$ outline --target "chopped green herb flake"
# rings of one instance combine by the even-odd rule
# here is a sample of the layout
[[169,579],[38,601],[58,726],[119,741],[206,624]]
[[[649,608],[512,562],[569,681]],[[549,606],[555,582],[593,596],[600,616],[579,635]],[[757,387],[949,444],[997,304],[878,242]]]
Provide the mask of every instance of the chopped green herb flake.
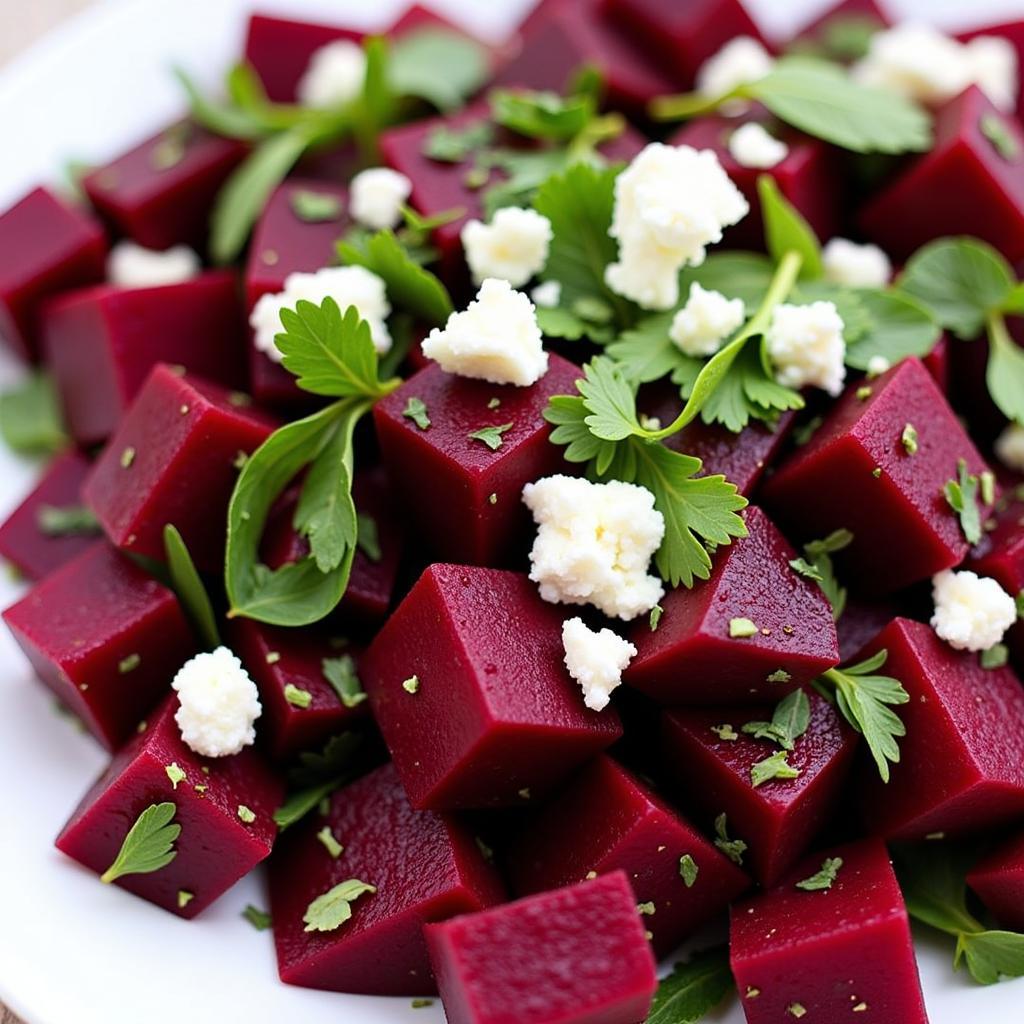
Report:
[[479,441],[486,445],[492,451],[497,451],[503,444],[503,435],[513,427],[513,423],[510,422],[505,424],[484,427],[472,432],[468,435],[469,439]]
[[344,847],[338,842],[329,826],[324,826],[316,835],[317,840],[322,844],[333,859],[337,859],[342,854]]
[[184,159],[193,131],[192,125],[188,122],[182,122],[166,130],[150,151],[150,162],[155,170],[168,170],[179,164]]
[[873,391],[872,387],[869,385],[865,385],[858,388],[856,392],[857,400],[864,401],[872,395]]
[[755,999],[760,996],[761,992],[760,989],[753,986],[748,986],[745,992],[745,998],[750,999]]
[[758,629],[754,622],[748,618],[742,617],[735,617],[730,620],[729,627],[729,636],[732,638],[748,638],[758,634]]
[[772,780],[790,780],[796,778],[800,775],[800,771],[788,763],[788,751],[780,750],[753,765],[750,770],[751,782],[754,789]]
[[165,766],[165,772],[172,785],[172,788],[176,790],[177,786],[180,782],[186,781],[187,777],[186,772],[175,762]]
[[883,471],[881,467],[877,466],[872,470],[872,476],[877,479],[881,477]]
[[413,421],[420,430],[425,431],[430,428],[431,424],[426,405],[420,398],[414,396],[409,398],[405,407],[402,413],[403,417],[407,418]]
[[177,905],[179,909],[184,909],[194,898],[194,893],[184,890],[179,890],[177,894]]
[[251,824],[255,821],[256,817],[255,813],[250,808],[245,805],[240,804],[237,808],[237,816],[244,824]]
[[459,163],[465,160],[477,150],[484,148],[491,143],[494,133],[493,126],[487,121],[479,121],[457,131],[441,125],[428,134],[422,146],[422,153],[429,158],[439,162]]
[[809,892],[827,890],[833,885],[843,864],[842,858],[826,858],[822,863],[821,868],[818,872],[796,883],[796,888]]
[[698,876],[699,869],[691,854],[685,854],[680,858],[679,865],[679,873],[687,888],[692,888],[696,881]]
[[120,674],[126,674],[131,672],[138,668],[141,663],[141,656],[137,653],[132,653],[120,661],[118,665],[118,670]]
[[135,460],[136,456],[136,448],[129,446],[122,451],[120,458],[120,464],[122,468],[127,469],[131,467]]
[[981,539],[982,533],[981,518],[978,504],[979,480],[977,476],[969,473],[966,460],[961,458],[958,463],[958,480],[948,480],[944,488],[944,493],[947,503],[959,517],[962,530],[969,544],[974,545]]
[[637,905],[637,911],[642,916],[653,916],[656,912],[656,905],[651,901],[645,901],[647,902],[642,902]]
[[480,837],[475,835],[474,839],[478,849],[485,860],[489,862],[493,861],[494,857],[494,850]]
[[413,675],[402,682],[402,687],[408,694],[416,694],[419,690],[420,686],[420,682],[417,675]]
[[293,212],[300,220],[311,223],[320,223],[338,220],[341,215],[343,208],[342,201],[336,195],[304,189],[300,189],[291,194],[291,207]]
[[531,791],[529,787],[525,787],[517,791],[519,792],[517,795],[522,799],[527,800],[531,799]]
[[335,691],[345,708],[353,708],[364,702],[367,698],[357,674],[354,658],[350,655],[343,655],[336,658],[325,658],[322,662],[322,670],[325,677]]
[[919,447],[919,441],[918,434],[914,426],[908,422],[904,427],[901,437],[902,444],[907,454],[911,456],[917,454]]
[[766,677],[766,681],[769,683],[788,683],[792,678],[790,673],[783,669],[778,669]]
[[810,580],[817,582],[821,582],[823,577],[819,569],[802,556],[789,561],[790,567],[800,575]]
[[982,115],[979,121],[979,129],[1000,156],[1009,161],[1015,160],[1020,154],[1020,144],[1014,132],[1000,115],[992,111],[988,111]]
[[817,416],[806,422],[796,427],[793,432],[793,439],[795,444],[799,447],[805,446],[811,439],[823,423],[823,417]]
[[817,582],[832,606],[833,617],[837,622],[845,609],[847,598],[847,589],[840,585],[836,577],[831,555],[843,550],[853,542],[854,536],[850,530],[838,529],[823,539],[811,541],[804,545],[804,553],[807,560],[821,577]]
[[284,687],[284,696],[287,702],[295,707],[303,709],[309,708],[312,702],[312,695],[307,691],[289,683]]
[[374,894],[378,891],[374,886],[356,879],[349,879],[338,884],[312,901],[303,917],[306,932],[326,932],[335,930],[352,917],[352,903],[364,894]]
[[806,1015],[807,1011],[803,1005],[797,1002],[788,1005],[787,1012],[795,1018],[799,1019]]
[[497,504],[498,498],[496,493],[492,492],[488,497],[488,501],[492,506]]
[[727,830],[727,815],[723,812],[715,820],[714,825],[717,837],[713,843],[721,852],[738,866],[742,866],[744,854],[748,848],[746,843],[740,839],[733,840],[729,838]]
[[429,998],[415,998],[411,1000],[411,1008],[416,1009],[427,1008],[434,1005],[434,1000]]
[[1024,588],[1016,596],[1015,601],[1018,619],[1024,619]]
[[649,627],[652,632],[656,631],[660,623],[664,610],[660,604],[656,604],[651,610],[649,620]]
[[1009,651],[1006,644],[998,643],[980,653],[980,663],[983,668],[988,669],[996,669],[1004,667],[1008,663],[1009,657]]
[[728,723],[723,724],[710,727],[712,732],[716,734],[722,741],[735,741],[739,739],[739,734],[733,729],[732,725]]
[[986,506],[991,506],[995,501],[995,476],[991,471],[985,470],[979,476],[980,493],[982,504]]
[[280,652],[275,651],[268,651],[265,657],[266,664],[270,665],[274,665],[280,662],[281,658]]
[[100,526],[94,514],[86,506],[76,505],[61,507],[44,504],[39,507],[37,514],[37,525],[41,533],[49,537],[57,537],[95,534],[100,532]]
[[798,688],[781,700],[774,710],[771,722],[757,721],[747,722],[741,729],[746,734],[778,744],[785,752],[793,749],[796,741],[806,732],[810,721],[810,705],[806,693]]
[[501,399],[496,397],[492,397],[487,404],[487,408],[492,411],[500,407],[501,403]]
[[101,881],[108,884],[125,875],[152,873],[168,865],[177,855],[174,844],[181,832],[181,825],[171,823],[176,813],[176,805],[170,801],[148,806],[139,816],[129,830],[113,863],[101,876]]
[[270,929],[272,925],[272,919],[270,914],[257,908],[250,903],[243,911],[241,916],[251,924],[256,930],[261,931]]

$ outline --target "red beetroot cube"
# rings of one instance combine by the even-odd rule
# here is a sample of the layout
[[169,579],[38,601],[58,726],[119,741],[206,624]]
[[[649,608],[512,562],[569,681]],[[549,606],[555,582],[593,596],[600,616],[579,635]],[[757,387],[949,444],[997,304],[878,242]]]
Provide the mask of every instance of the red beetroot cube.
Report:
[[[565,472],[561,451],[548,440],[551,428],[542,416],[551,395],[572,393],[581,372],[575,365],[552,354],[548,372],[531,388],[493,384],[446,373],[436,363],[417,373],[373,408],[374,421],[386,468],[395,491],[416,512],[414,524],[438,557],[474,564],[493,564],[523,543],[530,531],[530,516],[520,497],[525,484],[552,473]],[[485,427],[510,425],[496,450],[471,435]],[[404,413],[413,397],[425,404],[430,424],[425,430]],[[422,500],[429,494],[444,494],[444,502]]]
[[172,694],[138,736],[122,749],[84,797],[55,842],[60,851],[100,874],[112,865],[128,830],[147,806],[167,802],[175,804],[174,822],[182,828],[174,845],[175,857],[167,866],[150,873],[123,875],[113,883],[183,918],[193,918],[270,854],[276,831],[272,816],[283,798],[283,785],[251,748],[225,758],[207,758],[196,754],[182,740],[174,716],[178,702]]
[[[435,991],[423,930],[424,924],[491,906],[505,899],[502,884],[469,829],[453,816],[412,809],[393,766],[387,765],[334,794],[326,817],[316,816],[283,836],[271,865],[271,904],[280,977],[285,983],[342,992],[393,995],[422,995]],[[307,930],[303,919],[311,902],[350,878],[375,886],[376,892],[363,894],[352,905],[352,917],[334,931]],[[317,835],[326,827],[343,849],[335,858]]]
[[113,544],[131,552],[160,560],[164,559],[163,530],[168,522],[178,527],[196,564],[203,570],[218,572],[223,566],[227,507],[237,476],[241,456],[250,454],[272,433],[272,420],[240,404],[241,397],[195,377],[185,376],[162,364],[155,367],[95,465],[83,493]]
[[47,360],[56,381],[69,429],[79,444],[85,447],[103,442],[111,434],[154,366],[161,362],[185,367],[188,371],[230,388],[245,384],[242,316],[233,273],[225,271],[205,274],[188,281],[156,287],[122,288],[105,285],[64,296],[49,304],[44,317],[44,342]]
[[[958,517],[943,495],[946,482],[958,478],[958,461],[964,459],[971,474],[988,469],[929,373],[917,359],[906,359],[870,384],[871,394],[864,398],[859,383],[851,384],[806,445],[799,449],[764,485],[762,499],[784,527],[803,539],[821,538],[842,527],[853,531],[854,541],[839,557],[843,572],[873,591],[896,590],[960,563],[969,550]],[[919,444],[913,454],[901,440],[907,424],[915,428]]]
[[103,231],[89,216],[59,200],[47,189],[37,188],[0,216],[0,341],[6,342],[15,353],[25,358],[34,358],[37,352],[40,307],[44,300],[61,291],[101,281],[105,276],[106,244]]
[[841,0],[804,27],[796,36],[798,40],[821,44],[838,56],[851,59],[858,54],[836,51],[835,41],[837,36],[842,36],[848,28],[860,27],[880,30],[892,24],[891,19],[886,11],[874,0]]
[[646,1019],[657,984],[655,966],[627,877],[621,870],[568,888],[528,897],[496,908],[427,927],[426,936],[448,1024],[625,1024]]
[[643,783],[610,757],[602,756],[593,760],[523,829],[508,858],[516,893],[525,894],[553,889],[619,870],[626,871],[637,902],[654,904],[655,913],[644,918],[657,956],[668,955],[685,939],[747,889],[751,880],[691,825]]
[[75,451],[68,451],[54,458],[36,486],[0,527],[0,554],[29,580],[40,580],[93,545],[99,532],[98,528],[55,532],[47,526],[48,509],[66,510],[82,506],[81,489],[90,468],[90,459]]
[[985,669],[976,654],[955,651],[940,640],[929,626],[899,617],[864,650],[867,657],[884,648],[889,654],[882,672],[901,681],[911,700],[897,711],[908,733],[900,742],[900,763],[893,765],[890,782],[885,785],[874,771],[863,772],[861,792],[863,813],[872,831],[888,838],[919,839],[936,832],[962,835],[1024,815],[1024,689],[1011,668]]
[[[769,1024],[801,1018],[833,1024],[862,1019],[897,1024],[927,1024],[906,909],[884,845],[870,840],[809,856],[775,888],[732,908],[730,935],[730,960],[748,1024]],[[807,891],[797,885],[819,872],[826,857],[843,860],[830,888]]]
[[[777,699],[839,663],[838,644],[831,608],[817,584],[794,572],[789,563],[797,555],[762,510],[752,506],[744,513],[749,536],[717,551],[711,576],[693,587],[672,589],[662,600],[663,614],[655,631],[644,621],[631,626],[630,639],[639,651],[623,677],[628,683],[661,703],[715,705]],[[748,619],[757,627],[752,635],[733,636],[735,620]]]
[[194,640],[174,594],[104,542],[100,542],[38,584],[2,616],[41,679],[107,749],[117,749],[165,692],[180,667],[196,649]]
[[178,244],[186,244],[202,251],[206,247],[210,210],[223,183],[249,151],[245,143],[212,134],[188,122],[181,122],[148,139],[110,163],[87,174],[83,179],[83,186],[93,206],[118,232],[149,248],[163,250]]
[[662,750],[664,763],[679,786],[710,820],[725,813],[729,837],[747,842],[744,862],[762,884],[771,885],[803,854],[828,819],[847,776],[857,744],[857,735],[845,725],[832,705],[815,692],[808,693],[812,715],[807,731],[795,742],[786,762],[801,773],[795,778],[776,778],[754,787],[751,772],[754,765],[778,751],[774,743],[742,733],[742,726],[751,721],[770,721],[771,708],[666,711],[663,719]]
[[[952,343],[947,335],[943,333],[929,354],[924,357],[922,361],[925,367],[933,377],[943,394],[949,394],[951,373],[950,367]],[[958,346],[962,348],[966,346]]]
[[968,884],[1004,928],[1019,931],[1024,930],[1024,833],[1020,833],[1004,842],[975,865],[967,877]]
[[540,599],[535,586],[523,574],[453,565],[432,565],[427,569],[375,639],[361,662],[362,679],[375,716],[413,806],[433,808],[484,807],[526,804],[586,760],[612,744],[622,734],[619,719],[611,708],[599,713],[585,708],[579,688],[566,671],[561,635],[564,612]]

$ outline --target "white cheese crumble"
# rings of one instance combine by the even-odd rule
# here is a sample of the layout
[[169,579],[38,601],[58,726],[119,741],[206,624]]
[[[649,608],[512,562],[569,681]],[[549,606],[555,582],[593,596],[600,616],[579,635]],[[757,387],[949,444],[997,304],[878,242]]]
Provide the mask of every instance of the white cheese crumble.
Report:
[[255,741],[254,723],[262,711],[257,688],[237,657],[223,645],[212,652],[196,655],[179,670],[172,683],[180,702],[174,717],[184,741],[195,753],[209,757],[222,757],[236,754]]
[[935,610],[930,622],[937,635],[955,649],[976,652],[987,650],[1001,641],[1005,633],[1016,620],[1017,612],[1015,601],[994,579],[978,576],[975,572],[946,570],[933,577],[933,597]]
[[553,235],[550,220],[533,210],[506,206],[495,213],[489,225],[477,220],[469,220],[462,229],[461,238],[468,265],[475,283],[479,285],[487,278],[501,278],[517,288],[523,286],[544,267]]
[[702,64],[696,75],[696,89],[703,95],[710,97],[722,96],[739,86],[749,84],[763,78],[774,68],[773,58],[759,41],[750,36],[738,36],[729,41],[716,53]]
[[263,295],[255,305],[250,315],[249,322],[254,331],[254,345],[276,363],[283,358],[275,342],[275,336],[283,331],[280,316],[282,308],[294,309],[300,299],[320,305],[328,295],[336,301],[343,315],[350,306],[355,306],[361,316],[368,324],[375,349],[382,354],[391,348],[392,340],[385,320],[391,311],[383,279],[361,266],[324,267],[314,273],[294,273],[285,278],[283,292]]
[[784,142],[774,137],[759,122],[749,122],[734,130],[729,139],[728,148],[731,155],[742,167],[767,169],[777,166],[789,155],[789,146]]
[[649,309],[670,309],[678,300],[678,273],[685,264],[697,266],[705,259],[705,247],[721,240],[724,228],[738,222],[750,210],[746,199],[724,171],[714,151],[651,142],[616,179],[613,223],[609,234],[619,242],[619,260],[606,267],[605,280],[614,291]]
[[1016,423],[1011,423],[1001,432],[994,445],[995,452],[1001,463],[1008,468],[1019,472],[1024,473],[1024,426]]
[[356,99],[362,93],[366,69],[366,57],[362,46],[350,40],[337,40],[322,47],[314,52],[304,73],[297,86],[297,97],[301,105],[318,108],[329,108],[342,106]]
[[842,237],[834,237],[823,247],[822,256],[825,278],[833,283],[856,288],[884,288],[889,282],[892,272],[892,265],[886,253],[878,246],[871,244],[859,244]]
[[1019,83],[1019,72],[1017,50],[1007,39],[997,36],[978,36],[966,43],[964,48],[974,81],[998,109],[1011,114],[1016,108]]
[[425,356],[436,361],[446,372],[499,384],[509,384],[525,387],[534,384],[547,372],[548,362],[534,307],[526,295],[513,289],[506,280],[491,278],[483,282],[475,298],[464,311],[452,313],[443,329],[434,328],[422,343],[422,351]]
[[386,167],[375,167],[360,172],[352,179],[350,187],[350,212],[357,222],[371,229],[380,230],[396,226],[402,220],[402,207],[412,193],[412,182],[406,175]]
[[621,675],[637,652],[635,646],[608,628],[602,628],[599,632],[589,629],[580,617],[574,617],[563,622],[562,633],[565,665],[573,679],[580,684],[584,695],[584,704],[592,710],[601,711],[608,705],[611,692],[621,684]]
[[890,369],[892,364],[888,358],[879,354],[869,357],[866,369],[869,378],[874,378],[880,376],[885,373]]
[[665,593],[661,580],[648,573],[649,562],[664,538],[665,524],[663,514],[654,507],[654,495],[644,487],[617,481],[594,483],[582,478],[554,475],[524,486],[523,499],[539,528],[530,554],[531,566],[530,578],[539,584],[541,598],[552,603],[591,604],[609,616],[630,620],[651,610]]
[[742,299],[730,299],[718,291],[704,289],[699,283],[693,281],[685,306],[676,313],[669,330],[669,338],[684,354],[695,357],[712,356],[721,346],[723,341],[744,323],[745,307]]
[[187,246],[179,245],[162,251],[145,248],[129,241],[122,241],[115,245],[109,253],[107,264],[107,276],[110,283],[119,287],[132,288],[155,287],[183,282],[191,279],[201,272],[201,262],[198,255]]
[[550,280],[537,285],[530,294],[535,307],[552,308],[556,307],[560,304],[562,287],[560,281]]
[[835,397],[842,391],[846,374],[844,355],[843,322],[834,303],[819,301],[807,305],[781,304],[775,307],[766,337],[768,351],[776,370],[776,380],[785,386],[798,389],[808,385],[820,388]]

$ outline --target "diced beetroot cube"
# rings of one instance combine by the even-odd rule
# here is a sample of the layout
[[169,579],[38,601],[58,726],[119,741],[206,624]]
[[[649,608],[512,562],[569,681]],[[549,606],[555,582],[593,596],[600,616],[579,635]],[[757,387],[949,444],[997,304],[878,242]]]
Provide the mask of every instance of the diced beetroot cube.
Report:
[[82,183],[91,203],[115,229],[145,247],[163,250],[178,244],[186,244],[202,251],[206,247],[210,210],[223,183],[249,151],[245,143],[215,135],[187,122],[182,122],[147,140],[110,163],[87,174]]
[[61,291],[101,281],[105,275],[106,242],[102,229],[90,217],[59,200],[47,189],[37,188],[0,216],[0,339],[23,358],[35,358],[37,351],[40,306],[45,299]]
[[827,42],[830,34],[844,25],[862,24],[866,26],[876,26],[880,29],[892,24],[891,18],[876,0],[840,0],[800,30],[796,37],[800,40]]
[[[223,759],[197,756],[183,741],[173,716],[179,703],[172,694],[138,736],[122,749],[82,800],[55,842],[59,850],[99,874],[112,865],[129,828],[148,806],[169,801],[176,806],[174,822],[182,827],[174,846],[176,857],[167,865],[154,872],[121,876],[113,883],[183,918],[193,918],[270,854],[276,831],[272,816],[283,796],[283,785],[251,748]],[[185,778],[168,769],[175,765]]]
[[854,660],[856,655],[869,643],[895,618],[901,614],[900,602],[884,598],[867,600],[853,595],[848,599],[842,615],[836,624],[839,641],[841,662],[845,664]]
[[97,531],[67,532],[52,533],[44,529],[43,517],[47,508],[60,509],[82,506],[81,489],[90,468],[90,460],[79,452],[69,451],[54,457],[36,486],[0,527],[0,555],[13,565],[23,576],[31,580],[40,580],[95,544]]
[[899,617],[864,650],[865,657],[885,648],[888,654],[883,671],[901,682],[911,698],[898,712],[908,734],[900,740],[900,763],[893,765],[890,782],[885,785],[874,771],[862,773],[862,811],[872,831],[888,838],[919,839],[936,832],[951,834],[968,833],[1024,815],[1024,690],[1011,668],[985,669],[976,654],[955,651],[940,640],[929,626]]
[[[927,1024],[906,909],[884,844],[870,840],[809,856],[774,889],[735,906],[731,913],[730,960],[748,1024],[773,1024],[794,1019],[835,1023],[862,1019],[895,1024]],[[843,860],[829,889],[805,891],[796,884],[818,873],[826,857]]]
[[425,931],[448,1024],[625,1024],[646,1019],[657,984],[655,966],[627,877],[621,870],[606,876],[430,926]]
[[[747,703],[778,698],[839,663],[838,644],[831,609],[817,584],[797,574],[788,563],[797,555],[762,510],[752,506],[744,513],[749,536],[716,551],[711,577],[689,589],[680,586],[662,598],[663,614],[655,631],[644,621],[631,627],[630,639],[639,651],[624,675],[626,682],[664,704],[710,704]],[[751,636],[732,636],[734,619],[750,619],[758,631]]]
[[156,287],[125,288],[103,285],[64,296],[51,303],[44,314],[44,343],[47,361],[54,375],[69,429],[79,444],[87,447],[107,440],[157,362],[172,363],[228,388],[245,385],[242,315],[233,273],[225,271],[204,274],[189,281]]
[[[387,765],[333,795],[326,817],[317,816],[283,836],[271,865],[271,902],[280,978],[288,984],[343,992],[394,995],[423,995],[435,991],[422,925],[496,904],[504,899],[503,886],[469,830],[453,816],[412,809],[393,766]],[[352,904],[352,917],[334,931],[307,931],[303,919],[312,901],[350,878],[374,886],[377,892],[364,894]],[[344,850],[335,859],[316,836],[326,827]]]
[[[1017,53],[1018,69],[1024,68],[1024,20],[1019,19],[994,25],[987,25],[958,34],[956,38],[962,41],[966,42],[979,36],[996,36],[1004,38],[1013,46]],[[1019,118],[1024,110],[1024,77],[1019,77],[1018,82],[1019,87],[1016,111]]]
[[[551,395],[571,393],[581,370],[573,364],[552,354],[548,372],[531,388],[492,384],[447,373],[435,364],[416,374],[374,407],[373,415],[382,454],[394,489],[416,513],[412,522],[439,557],[474,564],[493,564],[525,541],[531,521],[520,495],[525,484],[546,475],[566,471],[560,448],[549,443],[550,426],[542,417]],[[431,425],[424,430],[403,413],[412,397],[424,402]],[[496,450],[470,435],[485,427],[511,425],[501,436],[501,445]],[[423,500],[429,494],[444,494],[444,502]]]
[[167,689],[174,675],[197,647],[174,594],[104,542],[99,542],[37,585],[2,616],[41,679],[107,749],[116,749],[133,731]]
[[626,871],[637,902],[653,903],[656,912],[644,920],[657,956],[669,955],[681,942],[749,887],[750,879],[690,824],[644,784],[609,756],[594,758],[520,833],[507,858],[517,893],[524,894],[554,889],[618,870]]
[[709,822],[724,812],[730,838],[743,840],[749,845],[743,861],[762,884],[772,885],[804,852],[827,821],[850,768],[857,745],[857,736],[842,720],[832,705],[815,692],[809,692],[811,715],[809,726],[788,754],[787,763],[801,773],[795,778],[773,779],[754,787],[750,769],[778,749],[773,743],[742,733],[742,726],[750,721],[770,721],[772,708],[756,707],[703,710],[677,710],[664,713],[661,748],[665,765],[683,792],[704,812]]
[[1024,930],[1024,833],[1020,833],[1004,842],[973,867],[967,878],[968,884],[1004,928],[1019,931]]
[[597,713],[584,707],[581,694],[564,667],[561,628],[564,612],[540,599],[535,586],[523,574],[455,565],[432,565],[427,569],[375,639],[361,662],[362,682],[370,697],[372,710],[414,807],[444,808],[522,805],[552,786],[588,758],[606,748],[622,734],[619,719],[612,709]]
[[[843,572],[875,592],[898,589],[960,563],[969,550],[959,520],[943,494],[946,481],[958,479],[958,460],[964,459],[971,474],[986,471],[986,464],[964,431],[930,374],[917,359],[907,359],[870,383],[871,393],[865,399],[859,383],[852,383],[811,438],[763,486],[762,499],[784,527],[803,539],[821,538],[842,527],[853,531],[853,544],[838,556]],[[918,448],[912,455],[901,439],[908,423],[917,431]]]
[[[1024,131],[1014,119],[1000,114],[981,90],[974,85],[939,109],[935,122],[935,144],[929,152],[913,159],[902,173],[863,207],[860,218],[862,230],[896,259],[904,259],[926,242],[943,236],[967,234],[991,243],[1013,263],[1024,257]],[[982,129],[986,118],[997,118],[1016,147],[1014,152],[995,146]]]
[[241,455],[251,454],[273,430],[271,419],[241,404],[241,397],[196,377],[185,376],[162,364],[154,368],[101,455],[84,487],[85,502],[92,508],[113,543],[127,551],[160,560],[164,558],[163,533],[166,523],[174,524],[181,533],[196,565],[214,573],[222,569],[226,530],[226,510],[237,476]]

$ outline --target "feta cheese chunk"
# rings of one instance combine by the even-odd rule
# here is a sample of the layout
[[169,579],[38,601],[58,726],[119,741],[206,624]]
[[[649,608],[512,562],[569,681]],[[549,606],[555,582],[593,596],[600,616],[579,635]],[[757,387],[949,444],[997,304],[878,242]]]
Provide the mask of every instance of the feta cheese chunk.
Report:
[[619,260],[606,268],[605,279],[611,289],[648,309],[669,309],[678,302],[678,274],[683,265],[699,265],[705,258],[705,246],[721,240],[724,228],[738,222],[750,210],[746,199],[727,175],[713,151],[654,143],[647,146],[616,179],[613,223],[609,233],[619,242]]
[[798,389],[808,385],[821,388],[834,397],[842,391],[846,375],[843,330],[844,324],[833,302],[817,301],[808,305],[781,304],[775,307],[766,337],[768,351],[776,370],[776,380],[785,386]]
[[445,372],[498,384],[509,384],[525,387],[534,384],[548,371],[548,356],[544,349],[534,306],[526,295],[513,289],[506,280],[491,278],[483,281],[476,298],[464,311],[452,313],[443,329],[434,328],[421,345],[424,356],[437,361]]
[[107,274],[110,283],[119,287],[132,288],[154,287],[184,282],[200,274],[201,262],[197,254],[187,246],[181,245],[161,251],[146,248],[129,241],[121,241],[112,248],[108,257]]
[[553,308],[559,305],[561,298],[561,282],[554,280],[550,280],[537,285],[531,292],[531,299],[536,307]]
[[973,79],[996,107],[1003,112],[1012,113],[1016,109],[1019,84],[1019,72],[1017,51],[1007,39],[997,36],[978,36],[966,43],[964,48]]
[[729,138],[728,146],[730,154],[742,167],[767,169],[774,167],[783,161],[789,154],[788,144],[772,136],[759,122],[748,122],[735,130]]
[[254,345],[276,363],[283,358],[275,342],[275,336],[283,331],[279,312],[285,308],[294,309],[300,299],[320,305],[328,295],[335,300],[343,315],[349,306],[355,306],[361,316],[368,324],[375,349],[382,354],[391,348],[392,340],[385,320],[391,311],[383,279],[360,266],[326,267],[313,273],[293,273],[286,278],[283,292],[261,296],[250,314],[249,322],[254,331]]
[[1024,426],[1016,423],[1011,423],[1001,432],[994,445],[995,453],[1004,466],[1018,472],[1024,473]]
[[930,622],[937,635],[955,649],[976,652],[984,651],[999,643],[1018,617],[1015,601],[994,579],[978,576],[975,572],[946,570],[933,578],[933,597],[935,610]]
[[743,324],[745,317],[745,307],[742,299],[729,299],[720,292],[705,289],[695,281],[691,286],[686,305],[676,313],[669,331],[670,339],[684,354],[695,357],[704,357],[712,355],[721,347],[723,341]]
[[881,248],[872,244],[859,244],[841,237],[834,237],[822,249],[823,266],[826,279],[834,283],[854,288],[884,288],[891,278],[892,268],[889,258]]
[[774,60],[762,44],[751,36],[739,36],[732,39],[701,65],[696,74],[696,89],[700,93],[711,98],[722,96],[739,86],[755,82],[763,78],[773,69]]
[[599,632],[589,629],[580,617],[574,617],[563,622],[562,633],[565,664],[571,676],[582,688],[586,707],[599,712],[608,705],[611,692],[621,684],[621,675],[637,652],[636,647],[608,628],[603,628]]
[[380,230],[396,226],[402,220],[402,207],[412,192],[412,182],[406,175],[386,167],[377,167],[362,171],[352,179],[350,187],[350,212],[357,222],[371,229]]
[[530,578],[539,584],[541,598],[552,603],[590,604],[610,616],[629,620],[650,611],[665,593],[661,580],[648,574],[649,563],[665,535],[664,515],[654,507],[654,494],[641,486],[615,481],[597,484],[582,478],[554,475],[524,486],[523,499],[539,528],[530,554],[531,566]]
[[175,676],[171,686],[178,693],[179,705],[174,717],[184,741],[195,753],[209,757],[222,757],[236,754],[255,741],[254,723],[262,711],[257,688],[237,657],[227,648],[222,646],[210,653],[198,654],[186,663]]
[[533,210],[514,207],[506,207],[496,211],[489,225],[475,219],[467,222],[461,230],[461,239],[469,268],[477,286],[490,277],[503,279],[514,287],[521,287],[542,270],[547,260],[552,234],[551,224],[547,218]]
[[359,97],[363,89],[366,69],[366,55],[361,45],[349,40],[338,40],[321,47],[312,54],[306,70],[297,85],[297,98],[302,105],[317,108],[330,108],[343,106]]

